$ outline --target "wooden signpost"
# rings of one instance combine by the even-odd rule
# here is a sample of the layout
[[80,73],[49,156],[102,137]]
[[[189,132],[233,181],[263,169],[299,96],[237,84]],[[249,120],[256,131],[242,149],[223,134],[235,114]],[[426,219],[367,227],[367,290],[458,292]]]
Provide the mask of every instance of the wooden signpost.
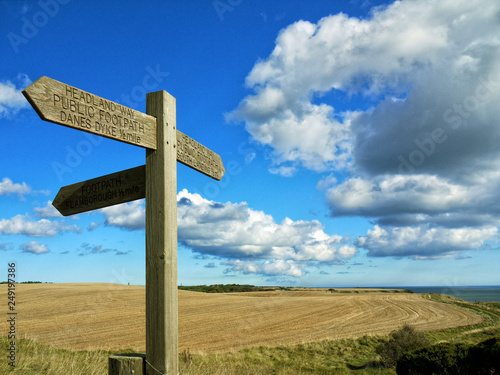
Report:
[[109,374],[114,375],[131,374],[140,375],[143,368],[146,375],[178,374],[178,304],[177,281],[177,176],[176,160],[216,180],[221,180],[225,171],[220,156],[177,130],[175,98],[163,90],[147,94],[145,114],[46,77],[42,77],[23,91],[24,95],[42,119],[51,122],[146,148],[146,165],[100,177],[61,188],[52,204],[64,215],[71,215],[146,197],[146,356],[110,356]]

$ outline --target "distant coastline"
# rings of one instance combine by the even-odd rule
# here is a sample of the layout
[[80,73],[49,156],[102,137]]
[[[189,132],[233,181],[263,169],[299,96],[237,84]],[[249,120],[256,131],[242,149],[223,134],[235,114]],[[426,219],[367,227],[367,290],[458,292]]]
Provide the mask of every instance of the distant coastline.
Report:
[[[362,289],[366,288],[371,289],[392,289],[409,290],[415,293],[432,293],[449,295],[462,300],[470,302],[500,302],[500,285],[494,286],[384,286],[362,287]],[[353,287],[336,287],[334,288],[340,290],[345,289],[353,289]]]
[[402,287],[390,287],[393,288],[409,289],[416,293],[432,293],[449,295],[462,300],[470,302],[500,302],[500,286],[420,286],[416,287],[412,286],[406,286]]

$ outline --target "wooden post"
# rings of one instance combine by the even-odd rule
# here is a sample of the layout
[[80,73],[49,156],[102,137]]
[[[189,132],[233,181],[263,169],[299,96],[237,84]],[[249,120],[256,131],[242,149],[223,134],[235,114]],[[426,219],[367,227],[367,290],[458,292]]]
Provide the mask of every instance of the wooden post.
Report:
[[157,118],[157,150],[146,149],[146,156],[146,375],[152,375],[178,375],[178,307],[177,262],[177,204],[176,163],[177,157],[176,142],[176,99],[164,90],[152,93],[148,93],[146,97],[146,113]]
[[129,353],[131,354],[124,354],[114,355],[109,357],[109,375],[145,375],[144,368],[144,363],[145,355],[143,354]]

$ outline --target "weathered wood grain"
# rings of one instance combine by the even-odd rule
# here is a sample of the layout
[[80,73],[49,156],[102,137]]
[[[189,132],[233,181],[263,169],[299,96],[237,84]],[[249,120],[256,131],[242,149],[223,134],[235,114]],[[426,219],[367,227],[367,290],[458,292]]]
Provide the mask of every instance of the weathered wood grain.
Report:
[[47,77],[43,76],[24,90],[23,94],[41,118],[43,120],[138,146],[152,149],[156,149],[156,119],[151,116],[65,84]]
[[144,370],[145,354],[131,353],[129,354],[124,354],[114,355],[109,357],[108,368],[108,375],[128,375],[132,374],[137,375],[143,375],[145,374]]
[[210,177],[220,181],[225,173],[225,169],[220,156],[206,147],[179,131],[177,131],[177,161],[202,173]]
[[176,102],[174,97],[164,91],[153,92],[146,95],[146,112],[157,118],[157,151],[146,149],[146,371],[147,375],[166,374],[178,374],[178,301],[177,278],[177,179]]

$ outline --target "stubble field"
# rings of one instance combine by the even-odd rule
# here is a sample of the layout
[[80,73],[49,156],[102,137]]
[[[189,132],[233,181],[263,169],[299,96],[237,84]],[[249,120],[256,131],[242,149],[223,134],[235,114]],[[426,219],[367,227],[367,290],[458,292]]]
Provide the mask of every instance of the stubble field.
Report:
[[[398,328],[404,323],[409,323],[420,330],[431,330],[476,324],[482,321],[481,317],[471,311],[425,299],[419,294],[370,292],[366,293],[328,293],[324,290],[283,291],[225,294],[209,294],[179,290],[179,349],[205,353],[230,351],[257,345],[276,346],[318,341],[328,339],[357,338],[365,335],[386,334]],[[140,352],[145,350],[145,288],[140,286],[130,286],[111,284],[22,284],[16,286],[17,328],[18,334],[57,348],[80,350],[116,350],[129,349]],[[0,294],[6,293],[6,285],[0,285]],[[2,305],[3,315],[7,314],[6,307]]]

